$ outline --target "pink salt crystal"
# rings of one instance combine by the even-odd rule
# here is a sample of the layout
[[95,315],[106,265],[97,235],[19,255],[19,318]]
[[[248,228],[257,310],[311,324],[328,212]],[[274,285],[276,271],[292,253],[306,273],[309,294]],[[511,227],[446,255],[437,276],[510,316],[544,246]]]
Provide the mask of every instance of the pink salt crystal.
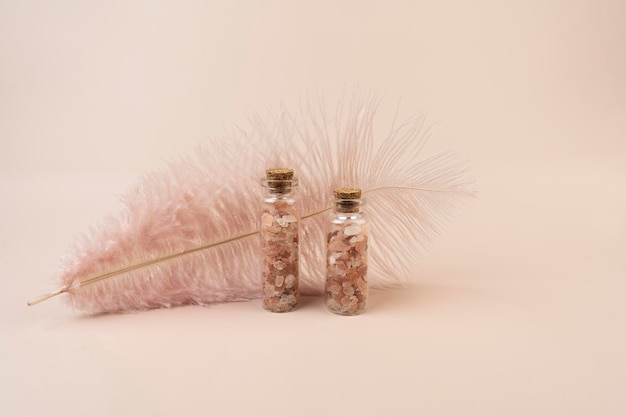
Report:
[[277,287],[281,287],[283,284],[285,279],[284,276],[278,275],[275,278],[275,286]]
[[285,284],[287,288],[293,288],[294,284],[295,284],[296,280],[295,276],[292,274],[290,274],[286,276],[285,280]]
[[358,226],[356,225],[353,225],[345,227],[344,232],[345,235],[347,236],[351,236],[356,235],[360,233],[362,229]]
[[297,180],[294,176],[293,169],[285,168],[274,168],[266,170],[267,177],[262,182],[266,190],[261,221],[261,234],[263,257],[263,307],[267,310],[275,312],[283,312],[290,311],[296,308],[298,301],[298,275],[299,271],[298,256],[298,220],[296,200],[291,193],[293,187],[297,185]]
[[328,246],[328,250],[332,252],[344,252],[347,248],[348,250],[349,246],[345,244],[343,240],[341,239],[337,239],[331,241]]
[[262,225],[266,227],[271,226],[272,223],[274,219],[272,215],[266,212],[262,214]]

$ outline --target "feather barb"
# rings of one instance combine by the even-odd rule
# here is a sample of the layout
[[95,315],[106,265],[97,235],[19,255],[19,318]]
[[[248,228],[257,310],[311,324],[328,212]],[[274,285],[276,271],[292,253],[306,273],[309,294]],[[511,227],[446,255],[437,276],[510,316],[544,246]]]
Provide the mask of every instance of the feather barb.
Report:
[[[257,230],[247,233],[206,245],[201,246],[137,264],[121,269],[80,281],[77,286],[71,288],[66,285],[54,291],[40,296],[28,302],[27,305],[32,306],[69,291],[87,286],[109,278],[166,261],[182,256],[215,247],[258,234],[258,229]],[[364,195],[374,193],[378,191],[399,190],[406,190],[416,192],[449,192],[452,190],[438,189],[429,189],[416,187],[400,186],[383,186],[364,191]],[[330,210],[331,206],[327,208],[302,216],[302,220],[320,215]],[[457,192],[473,194],[472,191],[457,190]]]
[[421,151],[430,134],[422,116],[399,124],[394,117],[389,133],[374,141],[374,117],[378,103],[377,98],[366,94],[338,104],[333,115],[326,112],[322,103],[309,102],[293,114],[284,108],[249,120],[250,124],[200,146],[194,154],[174,160],[164,169],[146,176],[125,195],[125,206],[118,216],[110,216],[77,239],[61,262],[56,278],[60,282],[59,289],[30,301],[27,305],[34,305],[64,293],[69,306],[86,313],[119,312],[193,304],[205,305],[217,302],[252,300],[259,297],[261,283],[258,250],[260,246],[259,221],[262,199],[258,181],[263,167],[286,166],[294,168],[300,178],[299,197],[301,218],[300,291],[306,295],[323,295],[325,268],[325,215],[330,209],[329,190],[343,186],[359,186],[368,196],[367,214],[371,217],[371,288],[387,288],[406,284],[415,274],[420,251],[427,248],[459,207],[475,195],[474,182],[467,164],[458,160],[454,152],[442,152],[423,158]]

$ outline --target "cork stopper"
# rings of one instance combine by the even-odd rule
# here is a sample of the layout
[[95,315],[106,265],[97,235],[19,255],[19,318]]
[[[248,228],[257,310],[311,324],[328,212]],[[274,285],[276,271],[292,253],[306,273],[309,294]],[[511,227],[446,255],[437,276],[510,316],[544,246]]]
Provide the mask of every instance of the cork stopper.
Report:
[[357,188],[341,187],[343,188],[338,188],[334,190],[334,195],[336,199],[360,199],[362,194],[362,193],[361,189]]
[[291,192],[292,188],[298,186],[298,180],[294,175],[294,169],[288,168],[271,168],[266,170],[266,177],[261,180],[262,185],[267,188],[270,192],[283,194]]
[[290,168],[272,168],[266,170],[266,174],[267,180],[276,181],[289,181],[293,179],[294,175],[294,170]]

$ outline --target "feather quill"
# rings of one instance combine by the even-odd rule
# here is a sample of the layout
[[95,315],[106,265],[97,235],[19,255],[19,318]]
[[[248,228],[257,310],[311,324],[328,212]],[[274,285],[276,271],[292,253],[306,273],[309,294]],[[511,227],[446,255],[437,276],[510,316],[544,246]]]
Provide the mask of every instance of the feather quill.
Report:
[[399,124],[393,123],[386,138],[377,145],[373,135],[374,119],[379,100],[371,96],[362,96],[336,108],[330,115],[320,100],[308,100],[297,113],[291,113],[283,107],[263,118],[258,115],[251,118],[250,128],[238,128],[199,147],[194,155],[181,157],[160,171],[148,174],[126,193],[122,213],[107,218],[76,241],[62,260],[57,278],[62,288],[28,303],[33,304],[65,292],[68,303],[75,309],[89,313],[118,312],[177,306],[253,299],[260,297],[259,216],[262,198],[259,181],[266,167],[293,166],[300,179],[299,193],[301,220],[301,293],[322,294],[325,272],[324,224],[329,206],[330,189],[341,186],[358,186],[364,190],[371,222],[369,279],[372,288],[394,287],[407,282],[416,270],[419,251],[430,243],[456,208],[474,195],[474,183],[466,164],[460,163],[451,151],[423,158],[420,153],[429,135],[424,116]]

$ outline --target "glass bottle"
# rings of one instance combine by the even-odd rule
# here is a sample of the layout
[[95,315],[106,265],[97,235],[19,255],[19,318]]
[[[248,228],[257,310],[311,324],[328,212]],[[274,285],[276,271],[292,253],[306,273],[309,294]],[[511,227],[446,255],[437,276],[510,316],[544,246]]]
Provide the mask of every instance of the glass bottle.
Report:
[[334,190],[330,218],[330,224],[327,236],[327,273],[325,289],[325,295],[326,307],[330,312],[342,315],[357,315],[367,310],[368,294],[367,272],[368,260],[368,239],[367,220],[361,209],[365,202],[361,197],[361,190],[357,188],[339,188]]
[[262,184],[265,190],[261,220],[260,234],[262,241],[262,292],[262,305],[265,310],[272,312],[288,312],[297,308],[299,300],[299,242],[298,227],[299,219],[294,188],[299,184],[293,169],[285,168],[266,169],[266,177],[262,179]]

